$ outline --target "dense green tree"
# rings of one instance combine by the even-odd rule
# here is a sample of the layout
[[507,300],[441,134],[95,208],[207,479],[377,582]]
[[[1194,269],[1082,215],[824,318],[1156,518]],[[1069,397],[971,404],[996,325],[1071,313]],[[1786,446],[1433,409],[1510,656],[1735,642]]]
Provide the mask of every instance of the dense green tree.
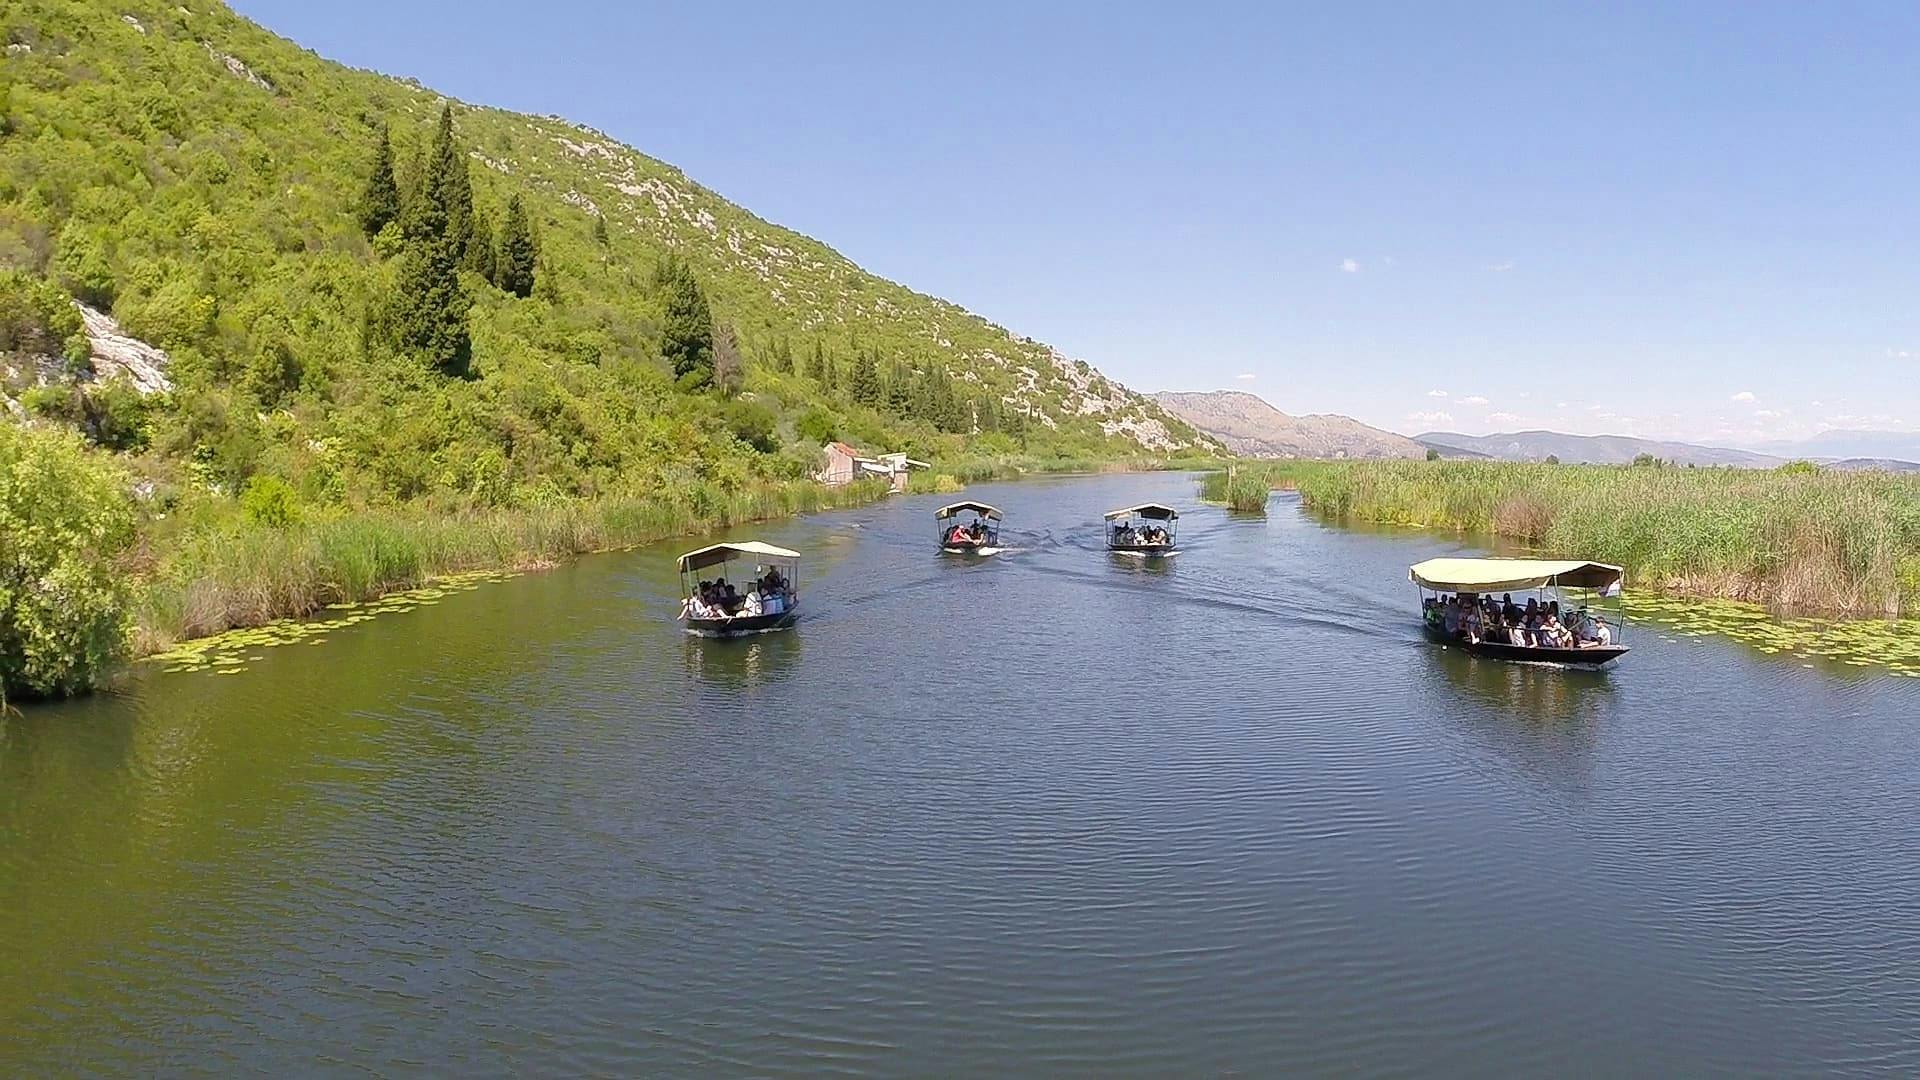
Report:
[[485,280],[494,283],[496,276],[496,250],[494,236],[487,215],[476,210],[472,219],[472,229],[464,266]]
[[594,215],[593,236],[596,242],[603,247],[610,246],[610,238],[604,215]]
[[[467,317],[470,304],[458,276],[466,236],[455,230],[470,228],[470,193],[465,184],[466,158],[455,153],[450,108],[443,108],[434,146],[410,209],[406,247],[402,255],[389,317],[395,344],[404,352],[418,357],[435,369],[448,376],[464,377],[470,373],[471,345]],[[463,191],[469,204],[463,211],[460,206]]]
[[882,403],[883,393],[878,374],[876,361],[872,351],[856,354],[849,376],[848,393],[854,403],[869,407],[877,407]]
[[885,408],[891,413],[903,417],[909,415],[912,398],[912,370],[905,364],[896,360],[890,367],[890,372],[886,382]]
[[120,561],[133,537],[134,515],[127,495],[128,479],[111,460],[85,449],[79,437],[70,431],[47,430],[0,422],[0,713],[7,698],[67,694],[86,690],[104,678],[127,650],[129,624],[127,579]]
[[816,340],[813,344],[812,353],[807,374],[812,381],[820,387],[822,391],[830,391],[832,380],[832,364],[821,342]]
[[387,127],[383,122],[378,129],[375,145],[374,163],[360,200],[358,210],[361,227],[368,238],[378,234],[385,226],[399,218],[401,211],[400,193],[395,179],[390,139]]
[[713,324],[707,300],[691,269],[682,259],[669,258],[662,261],[656,270],[656,287],[662,294],[664,310],[662,329],[661,354],[669,363],[676,379],[684,389],[701,389],[711,382],[714,374],[714,345]]
[[500,232],[499,247],[495,263],[495,283],[505,291],[522,298],[531,296],[535,283],[538,251],[527,215],[520,197],[517,193],[510,198]]

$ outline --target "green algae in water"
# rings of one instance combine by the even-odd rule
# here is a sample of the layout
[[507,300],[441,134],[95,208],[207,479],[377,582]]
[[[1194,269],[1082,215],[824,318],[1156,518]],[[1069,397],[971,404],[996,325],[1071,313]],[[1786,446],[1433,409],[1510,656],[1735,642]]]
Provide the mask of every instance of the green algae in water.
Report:
[[1693,601],[1663,597],[1633,597],[1626,607],[1631,618],[1660,627],[1662,641],[1713,636],[1735,639],[1771,656],[1788,653],[1800,660],[1815,657],[1853,667],[1883,667],[1899,675],[1920,674],[1920,618],[1888,621],[1853,620],[1849,621],[1801,617],[1775,619],[1761,606],[1728,600]]

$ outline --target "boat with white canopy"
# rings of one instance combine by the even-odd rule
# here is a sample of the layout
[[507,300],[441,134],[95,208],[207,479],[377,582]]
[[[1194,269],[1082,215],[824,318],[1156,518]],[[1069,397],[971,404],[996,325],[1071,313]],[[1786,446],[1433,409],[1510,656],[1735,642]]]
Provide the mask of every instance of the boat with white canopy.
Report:
[[[796,622],[798,604],[797,581],[800,553],[758,541],[714,544],[682,555],[678,561],[683,597],[681,617],[688,632],[709,637],[730,637],[788,628]],[[751,566],[751,576],[735,576],[737,566],[741,571]]]
[[1002,517],[1001,510],[984,503],[965,501],[944,506],[935,511],[939,548],[942,553],[983,557],[998,554],[1003,550],[999,545],[999,527]]
[[1145,558],[1166,558],[1179,554],[1175,546],[1179,511],[1163,504],[1147,503],[1110,511],[1105,514],[1107,550],[1113,554]]
[[[1614,662],[1630,650],[1621,640],[1625,625],[1622,568],[1608,564],[1574,560],[1452,558],[1433,558],[1410,567],[1409,576],[1421,592],[1424,629],[1430,638],[1473,654],[1512,661],[1596,668]],[[1524,605],[1512,599],[1513,593],[1534,593]],[[1614,599],[1610,611],[1603,601]]]

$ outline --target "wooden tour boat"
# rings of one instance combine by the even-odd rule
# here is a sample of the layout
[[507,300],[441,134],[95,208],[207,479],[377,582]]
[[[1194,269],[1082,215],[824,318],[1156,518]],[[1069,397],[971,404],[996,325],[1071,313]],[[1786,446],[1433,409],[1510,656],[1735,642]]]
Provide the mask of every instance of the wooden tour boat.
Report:
[[1111,511],[1105,514],[1107,551],[1117,555],[1145,558],[1169,558],[1179,553],[1175,545],[1179,512],[1174,508],[1160,504],[1148,503]]
[[[709,637],[731,637],[787,629],[795,623],[798,613],[797,570],[800,553],[757,541],[714,544],[683,555],[678,560],[683,596],[681,618],[688,633]],[[700,596],[702,584],[733,585],[737,596],[736,602],[709,602]],[[735,563],[753,568],[751,579],[731,579],[727,572]],[[719,574],[706,578],[707,570],[719,566]]]
[[937,542],[941,553],[977,557],[996,555],[1003,550],[999,545],[999,528],[1002,517],[1000,510],[987,504],[965,501],[941,507],[934,514],[938,530]]
[[[1509,661],[1598,669],[1615,661],[1631,650],[1621,640],[1625,625],[1624,603],[1615,603],[1611,612],[1589,606],[1593,600],[1620,599],[1625,574],[1620,567],[1595,562],[1521,559],[1436,558],[1411,566],[1408,577],[1420,588],[1424,631],[1431,639],[1474,655]],[[1563,648],[1513,643],[1501,629],[1483,622],[1478,632],[1447,630],[1447,599],[1480,606],[1486,596],[1501,604],[1513,593],[1533,591],[1537,605],[1547,607],[1548,591],[1566,614],[1569,632],[1585,621],[1601,639]],[[1575,591],[1578,607],[1567,606],[1566,591]]]

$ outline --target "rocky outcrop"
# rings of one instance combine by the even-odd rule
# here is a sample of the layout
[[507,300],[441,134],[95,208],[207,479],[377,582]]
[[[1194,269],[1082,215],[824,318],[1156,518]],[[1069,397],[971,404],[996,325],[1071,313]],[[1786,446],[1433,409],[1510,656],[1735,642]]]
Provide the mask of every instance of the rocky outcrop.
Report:
[[1160,393],[1152,396],[1163,409],[1224,443],[1230,451],[1243,456],[1269,458],[1422,458],[1426,449],[1406,437],[1366,425],[1349,417],[1329,414],[1294,416],[1281,412],[1256,395],[1234,390],[1196,393]]
[[111,316],[77,301],[91,349],[91,363],[97,378],[124,376],[142,394],[171,391],[172,387],[166,371],[170,359],[165,352],[143,341],[127,335]]

